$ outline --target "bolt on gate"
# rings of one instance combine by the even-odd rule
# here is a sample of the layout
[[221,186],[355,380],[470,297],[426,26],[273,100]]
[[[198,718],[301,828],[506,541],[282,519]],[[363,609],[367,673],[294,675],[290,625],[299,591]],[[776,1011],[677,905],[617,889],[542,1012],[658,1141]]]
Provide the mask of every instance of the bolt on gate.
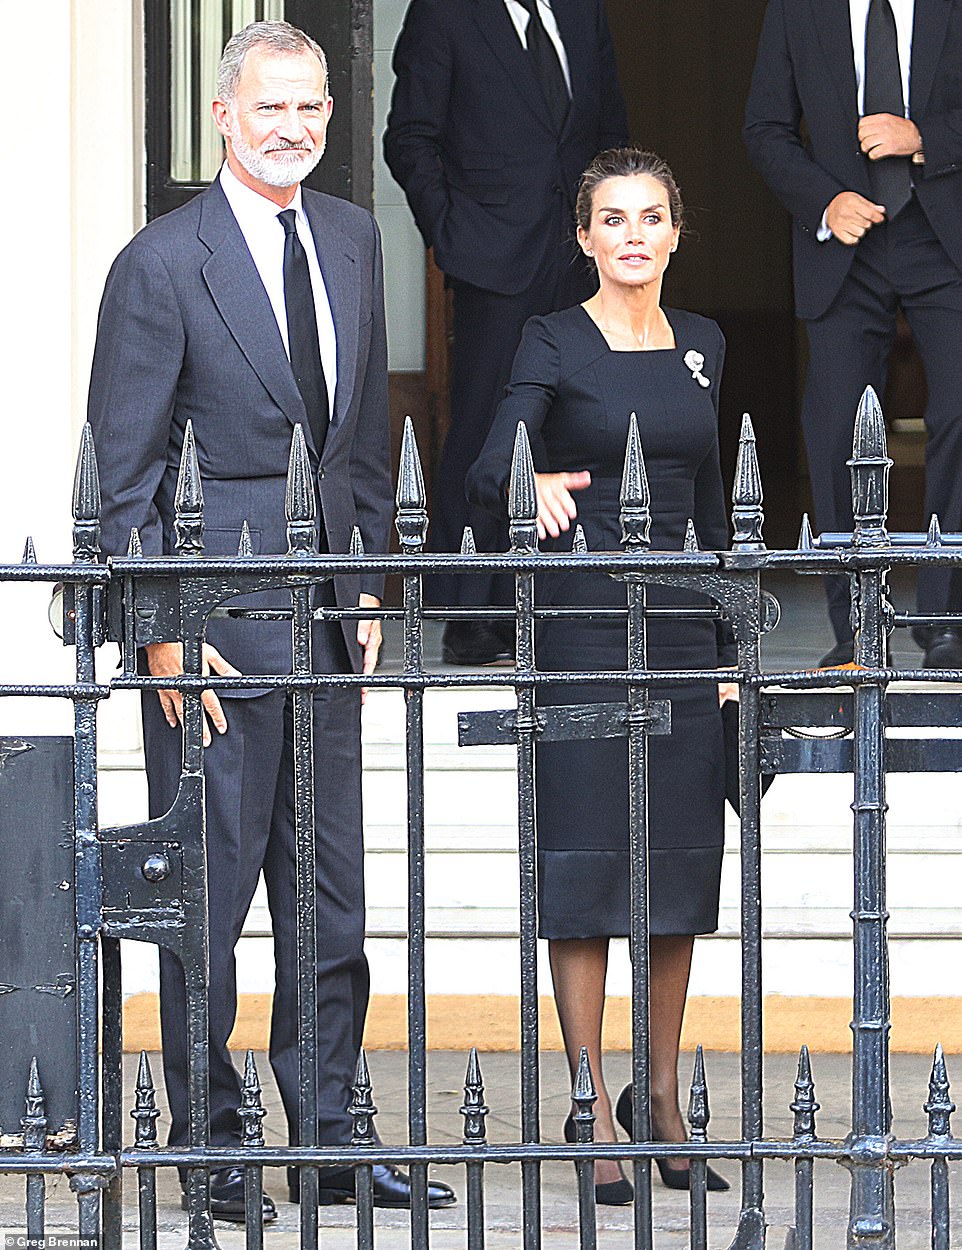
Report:
[[[763,541],[763,494],[751,422],[743,422],[733,495],[733,539],[729,552],[700,551],[692,525],[682,551],[650,551],[651,502],[637,426],[632,417],[621,486],[622,550],[589,552],[578,528],[569,554],[538,552],[533,463],[520,426],[509,480],[510,551],[478,554],[468,531],[459,555],[426,555],[427,500],[411,422],[405,426],[397,494],[398,555],[366,554],[356,532],[348,553],[317,554],[313,488],[303,435],[294,430],[286,498],[289,552],[255,557],[246,532],[233,559],[203,557],[203,489],[189,425],[176,497],[176,555],[145,559],[135,530],[126,557],[98,561],[99,488],[91,430],[84,430],[74,485],[72,563],[40,565],[29,539],[21,564],[0,566],[3,582],[65,585],[65,638],[77,658],[73,683],[0,685],[0,695],[69,700],[75,713],[72,738],[0,738],[0,857],[6,889],[0,921],[0,1036],[7,1059],[0,1082],[0,1171],[26,1177],[25,1222],[28,1238],[44,1237],[46,1177],[65,1174],[77,1196],[77,1233],[111,1250],[121,1247],[124,1173],[137,1174],[141,1250],[157,1247],[157,1168],[186,1169],[190,1250],[213,1250],[209,1171],[234,1164],[245,1170],[247,1246],[261,1248],[262,1168],[286,1164],[301,1169],[300,1241],[305,1250],[323,1241],[315,1202],[318,1165],[356,1169],[356,1245],[374,1247],[372,1165],[388,1161],[411,1169],[410,1246],[428,1247],[427,1167],[438,1162],[463,1167],[467,1250],[485,1247],[485,1168],[494,1163],[520,1167],[523,1209],[520,1243],[528,1250],[542,1246],[541,1164],[574,1160],[578,1174],[579,1246],[598,1246],[592,1160],[616,1157],[630,1163],[635,1190],[633,1245],[642,1250],[653,1242],[651,1160],[674,1156],[691,1160],[689,1245],[707,1248],[707,1162],[727,1158],[741,1167],[741,1204],[731,1250],[765,1246],[765,1161],[789,1160],[795,1168],[793,1250],[812,1247],[816,1162],[842,1164],[851,1174],[848,1250],[895,1248],[895,1170],[910,1161],[931,1168],[931,1245],[950,1246],[949,1161],[962,1159],[943,1054],[936,1050],[926,1103],[928,1135],[901,1141],[892,1135],[888,1054],[890,1015],[885,867],[887,771],[962,771],[962,739],[887,737],[887,728],[962,726],[959,695],[932,690],[932,682],[962,682],[962,673],[886,667],[886,639],[894,628],[938,622],[893,608],[886,579],[892,567],[962,566],[962,534],[942,534],[936,517],[925,535],[886,532],[889,461],[881,409],[869,388],[857,412],[851,461],[854,532],[815,537],[805,517],[796,549],[771,552]],[[651,1142],[647,938],[647,738],[670,727],[670,705],[657,695],[666,684],[717,681],[717,672],[648,670],[646,589],[649,584],[690,589],[712,605],[656,612],[728,618],[738,646],[741,843],[741,1136],[710,1141],[708,1084],[701,1047],[697,1051],[688,1104],[689,1143]],[[408,857],[408,1141],[383,1143],[376,1130],[374,1094],[364,1053],[358,1058],[350,1145],[321,1147],[316,1136],[315,929],[311,692],[328,684],[401,689],[405,694]],[[252,1052],[245,1057],[240,1148],[211,1147],[208,1139],[206,870],[201,692],[242,687],[291,690],[294,703],[300,1004],[300,1146],[265,1146],[261,1089]],[[490,1142],[478,1039],[467,1058],[460,1146],[431,1144],[426,1109],[424,697],[431,689],[502,686],[514,710],[460,715],[461,746],[508,741],[516,746],[520,874],[521,1132],[518,1142]],[[630,785],[633,1141],[614,1145],[593,1142],[595,1089],[585,1053],[572,1093],[577,1142],[559,1146],[540,1141],[534,772],[537,741],[626,736]],[[777,1140],[763,1135],[760,773],[853,772],[853,1048],[851,1125],[843,1141],[818,1137],[812,1063],[803,1046],[794,1091],[782,1091],[794,1115],[793,1136]],[[165,946],[183,963],[188,999],[190,1130],[188,1147],[161,1147],[150,1065],[142,1054],[136,1085],[133,1142],[123,1140],[121,938]],[[159,820],[114,829],[99,826],[97,801],[97,707],[116,690],[154,690],[176,687],[184,696],[183,770],[174,806]],[[431,571],[509,572],[515,578],[516,667],[494,673],[429,672],[423,661],[423,622],[452,613],[424,607],[421,578]],[[536,576],[546,569],[604,573],[626,583],[626,671],[538,672]],[[852,580],[856,670],[762,672],[760,639],[778,625],[779,605],[761,584],[770,570],[845,574]],[[310,621],[372,614],[313,605],[312,588],[344,570],[400,574],[404,606],[378,613],[403,624],[403,663],[399,674],[314,674]],[[201,649],[208,618],[223,613],[291,622],[294,662],[289,676],[201,676]],[[625,702],[574,707],[538,706],[544,684],[614,682],[626,688]],[[185,675],[174,680],[138,674],[137,647],[170,639],[183,641]],[[235,595],[281,587],[291,592],[290,610],[223,607]],[[121,644],[121,670],[107,683],[95,680],[94,652],[108,640]],[[808,737],[785,732],[796,726],[830,726],[846,736]],[[553,616],[576,617],[588,609],[552,609]],[[24,863],[24,833],[36,852]]]

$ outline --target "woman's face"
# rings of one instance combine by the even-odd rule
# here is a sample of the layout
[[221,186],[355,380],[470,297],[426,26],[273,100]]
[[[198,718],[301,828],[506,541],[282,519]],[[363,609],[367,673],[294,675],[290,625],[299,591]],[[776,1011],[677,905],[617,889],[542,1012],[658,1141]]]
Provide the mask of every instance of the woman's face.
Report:
[[609,285],[641,287],[660,281],[678,241],[679,229],[672,224],[667,191],[657,179],[645,174],[608,178],[596,187],[593,196],[591,221],[588,232],[579,226],[578,237],[581,247],[596,263],[602,287]]

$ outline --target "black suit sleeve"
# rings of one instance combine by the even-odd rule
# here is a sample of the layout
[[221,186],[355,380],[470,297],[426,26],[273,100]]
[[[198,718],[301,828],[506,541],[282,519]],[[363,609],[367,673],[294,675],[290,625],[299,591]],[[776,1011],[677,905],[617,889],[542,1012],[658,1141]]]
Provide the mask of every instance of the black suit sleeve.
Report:
[[[387,380],[387,352],[384,305],[382,252],[379,230],[372,216],[370,220],[373,234],[372,264],[371,268],[373,321],[366,371],[363,380],[351,453],[351,482],[355,505],[356,521],[367,553],[385,553],[388,548],[391,501],[389,426]],[[383,592],[383,574],[367,574],[362,581],[360,591],[380,597]]]
[[[728,550],[730,543],[730,534],[720,462],[718,436],[700,466],[695,477],[694,498],[695,515],[693,519],[699,544],[704,549],[714,551]],[[711,382],[710,394],[717,418],[719,411],[719,394],[725,354],[725,341],[720,329],[716,328],[718,339],[713,364],[704,369]],[[719,621],[716,625],[719,666],[734,665],[737,661],[737,649],[730,624],[726,621]]]
[[117,556],[127,550],[131,527],[139,530],[144,555],[160,555],[163,548],[162,523],[154,502],[167,462],[175,400],[187,339],[172,281],[163,261],[152,249],[135,240],[116,259],[108,277],[100,309],[88,399],[88,416],[94,436],[102,492],[101,539],[104,553]]
[[469,471],[466,481],[466,493],[470,501],[499,516],[505,515],[514,444],[519,423],[525,425],[532,446],[540,446],[540,433],[555,397],[559,374],[559,354],[557,342],[548,322],[538,316],[526,322],[512,368],[511,378],[504,398],[499,406],[490,431],[478,459]]
[[780,201],[809,233],[816,234],[826,208],[836,195],[849,189],[816,162],[802,141],[801,128],[802,109],[795,79],[785,17],[785,5],[798,0],[770,0],[764,21],[747,105],[743,136],[751,161]]
[[449,196],[441,159],[440,139],[444,128],[452,85],[453,59],[446,32],[446,22],[431,0],[413,0],[394,52],[393,67],[396,77],[384,140],[384,156],[390,172],[405,192],[419,230],[427,246],[433,246],[448,205]]

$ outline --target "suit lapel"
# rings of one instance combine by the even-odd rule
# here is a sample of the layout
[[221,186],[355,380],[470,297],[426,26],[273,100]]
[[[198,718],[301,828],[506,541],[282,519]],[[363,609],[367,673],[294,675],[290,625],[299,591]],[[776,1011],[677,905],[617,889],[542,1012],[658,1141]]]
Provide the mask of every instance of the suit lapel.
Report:
[[360,287],[357,269],[358,253],[353,241],[335,228],[326,219],[320,203],[308,192],[304,192],[304,204],[315,242],[317,256],[331,308],[336,336],[337,377],[333,409],[333,423],[326,442],[326,448],[342,427],[353,397],[356,382],[360,302]]
[[858,101],[850,11],[849,4],[844,0],[809,0],[812,12],[812,21],[822,46],[825,60],[841,98],[846,115],[856,120],[858,112]]
[[934,81],[948,25],[950,13],[950,0],[915,0],[910,79],[910,113],[915,119],[923,116]]
[[306,411],[293,376],[273,310],[241,231],[216,180],[203,195],[198,235],[212,253],[202,269],[204,279],[213,300],[248,363],[292,425],[301,423],[309,439]]
[[531,110],[549,130],[553,129],[543,93],[503,0],[474,0],[474,19],[482,35],[496,58],[502,65],[510,80]]

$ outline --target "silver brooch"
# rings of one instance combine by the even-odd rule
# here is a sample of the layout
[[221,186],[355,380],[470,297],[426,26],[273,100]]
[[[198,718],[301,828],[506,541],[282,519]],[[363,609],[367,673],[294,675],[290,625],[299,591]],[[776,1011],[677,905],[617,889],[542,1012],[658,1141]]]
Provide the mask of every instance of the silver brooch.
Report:
[[693,377],[701,387],[706,388],[711,385],[710,379],[705,376],[702,371],[704,364],[704,356],[699,352],[695,350],[689,350],[684,357],[684,364],[691,372]]

